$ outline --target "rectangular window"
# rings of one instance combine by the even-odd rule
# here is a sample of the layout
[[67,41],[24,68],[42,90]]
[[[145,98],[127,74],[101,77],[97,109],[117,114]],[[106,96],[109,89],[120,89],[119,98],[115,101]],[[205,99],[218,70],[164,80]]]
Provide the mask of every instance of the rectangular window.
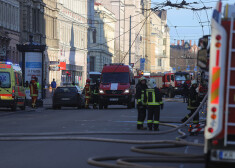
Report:
[[93,30],[93,36],[92,34],[93,39],[93,43],[96,43],[96,30]]
[[10,73],[8,72],[0,72],[0,83],[1,81],[0,85],[1,83],[0,87],[3,88],[10,88],[11,86]]
[[158,59],[158,66],[162,66],[162,59]]
[[163,50],[163,56],[166,56],[166,50]]
[[90,71],[95,71],[95,57],[90,57]]
[[30,31],[30,17],[31,19],[30,14],[30,6],[28,6],[27,9],[27,30]]
[[163,45],[166,45],[166,38],[164,38],[163,41]]
[[33,14],[32,12],[33,17],[32,15],[33,21],[32,19],[33,23],[33,32],[36,32],[36,27],[37,27],[36,23],[37,19],[36,13],[36,9],[33,9]]
[[22,78],[20,74],[15,72],[14,75],[15,73],[15,85],[18,86],[22,86]]

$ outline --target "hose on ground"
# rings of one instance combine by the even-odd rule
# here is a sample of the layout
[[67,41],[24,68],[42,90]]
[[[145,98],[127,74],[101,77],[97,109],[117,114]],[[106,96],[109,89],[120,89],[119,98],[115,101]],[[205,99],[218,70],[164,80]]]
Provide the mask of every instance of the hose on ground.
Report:
[[[181,140],[186,137],[186,134],[179,129],[183,127],[190,122],[193,118],[200,110],[203,106],[207,99],[207,94],[197,109],[188,119],[188,120],[178,126],[173,124],[164,123],[160,123],[161,125],[173,127],[173,128],[165,131],[153,132],[99,132],[87,132],[89,133],[81,132],[62,132],[58,133],[54,132],[50,133],[14,133],[0,134],[0,141],[34,141],[67,140],[94,141],[101,142],[117,143],[134,144],[158,144],[157,145],[137,147],[133,147],[130,149],[134,152],[156,155],[165,156],[171,156],[169,157],[144,157],[146,156],[138,157],[126,157],[122,156],[108,157],[88,158],[88,163],[94,166],[109,168],[171,168],[168,166],[148,166],[140,164],[132,163],[133,162],[160,162],[183,163],[193,162],[196,163],[200,163],[204,162],[203,155],[194,155],[182,154],[170,152],[164,152],[145,150],[148,149],[153,149],[162,148],[190,146],[203,147],[203,144],[198,144]],[[136,140],[114,139],[105,138],[87,137],[79,137],[79,135],[155,135],[171,133],[177,130],[181,136],[177,137],[176,140]],[[116,164],[106,163],[103,161],[116,161]]]

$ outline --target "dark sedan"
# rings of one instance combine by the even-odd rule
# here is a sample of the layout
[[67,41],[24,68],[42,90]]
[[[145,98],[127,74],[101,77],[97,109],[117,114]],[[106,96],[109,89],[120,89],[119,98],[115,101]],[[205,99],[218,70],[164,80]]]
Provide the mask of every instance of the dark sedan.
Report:
[[64,87],[57,87],[54,93],[53,98],[53,109],[59,109],[63,106],[68,107],[73,107],[82,108],[84,105],[85,100],[84,96],[83,96],[80,88],[76,86],[68,86]]

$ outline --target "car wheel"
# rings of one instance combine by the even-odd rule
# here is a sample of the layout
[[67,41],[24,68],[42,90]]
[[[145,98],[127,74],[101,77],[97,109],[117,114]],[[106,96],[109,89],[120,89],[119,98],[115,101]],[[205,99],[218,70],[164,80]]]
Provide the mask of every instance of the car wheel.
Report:
[[103,105],[101,104],[99,104],[99,109],[103,109]]
[[23,106],[20,107],[21,110],[25,110],[26,106],[26,102],[25,100]]
[[11,111],[16,111],[17,105],[17,103],[15,101],[14,103],[11,107]]
[[132,102],[132,108],[135,108],[135,102],[136,101]]
[[127,106],[128,109],[131,109],[132,107],[132,102],[129,102]]

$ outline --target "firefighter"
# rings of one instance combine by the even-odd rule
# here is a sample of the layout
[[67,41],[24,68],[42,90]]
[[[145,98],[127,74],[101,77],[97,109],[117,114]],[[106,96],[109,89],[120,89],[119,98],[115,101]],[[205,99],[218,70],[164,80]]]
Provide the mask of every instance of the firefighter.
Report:
[[88,79],[86,80],[85,91],[85,108],[88,109],[89,109],[89,103],[91,96],[90,80],[91,79]]
[[163,109],[164,103],[163,105],[162,96],[160,91],[161,90],[156,87],[156,82],[152,80],[150,80],[150,84],[149,85],[151,89],[147,89],[147,98],[148,112],[148,116],[147,121],[148,129],[151,131],[154,127],[154,131],[159,131],[159,125],[160,113],[160,109]]
[[92,97],[93,95],[93,109],[97,109],[98,100],[99,86],[99,82],[100,81],[96,80],[96,84],[94,85],[93,92]]
[[[183,123],[195,112],[200,103],[198,99],[198,94],[196,90],[197,88],[197,84],[196,80],[193,80],[192,83],[192,85],[189,91],[188,109],[188,110],[192,111],[189,114],[184,117],[181,121]],[[193,123],[196,124],[200,123],[199,122],[199,113],[198,113],[194,116],[193,121]]]
[[32,108],[36,108],[36,102],[38,95],[38,88],[36,80],[37,80],[36,76],[34,75],[32,75],[30,83],[30,95],[32,99]]
[[137,83],[136,90],[136,96],[137,102],[138,116],[137,125],[137,129],[141,130],[145,130],[147,128],[144,128],[143,124],[146,116],[147,102],[147,98],[146,89],[148,89],[147,82],[146,78],[145,77],[141,77],[138,84]]

